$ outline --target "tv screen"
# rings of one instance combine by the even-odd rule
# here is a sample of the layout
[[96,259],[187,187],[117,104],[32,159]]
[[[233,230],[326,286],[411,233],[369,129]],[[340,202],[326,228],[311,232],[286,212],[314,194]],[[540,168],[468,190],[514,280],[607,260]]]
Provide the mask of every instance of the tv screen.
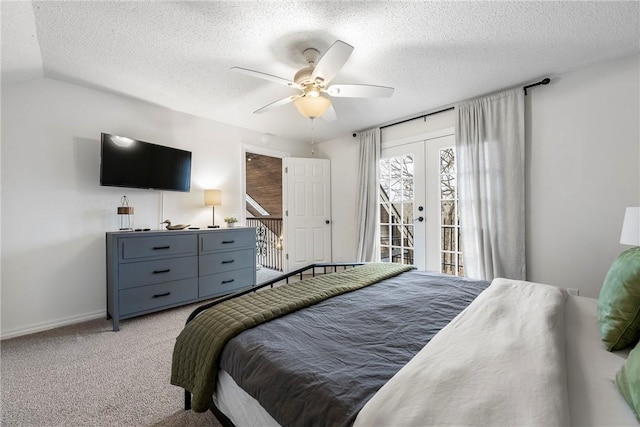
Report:
[[100,185],[105,186],[139,188],[178,191],[186,192],[190,191],[191,171],[191,152],[106,133],[101,133],[101,154]]

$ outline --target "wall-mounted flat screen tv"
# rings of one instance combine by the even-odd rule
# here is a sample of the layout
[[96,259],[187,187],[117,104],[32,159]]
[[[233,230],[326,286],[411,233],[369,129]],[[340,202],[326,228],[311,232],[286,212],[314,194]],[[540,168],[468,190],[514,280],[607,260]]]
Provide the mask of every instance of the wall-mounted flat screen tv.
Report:
[[105,186],[110,186],[179,191],[186,192],[190,191],[192,153],[187,151],[106,133],[101,133],[101,154],[100,185]]

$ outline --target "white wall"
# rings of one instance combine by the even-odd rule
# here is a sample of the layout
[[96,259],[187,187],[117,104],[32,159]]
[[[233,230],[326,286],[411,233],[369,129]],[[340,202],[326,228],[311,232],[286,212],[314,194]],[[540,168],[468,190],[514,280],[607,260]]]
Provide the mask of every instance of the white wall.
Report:
[[[225,216],[239,216],[242,211],[241,183],[242,145],[262,146],[260,133],[194,117],[130,99],[48,79],[38,78],[27,82],[2,87],[2,190],[1,333],[3,338],[106,315],[105,256],[105,232],[116,230],[119,226],[116,210],[122,195],[127,195],[135,209],[135,227],[157,229],[162,218],[203,227],[211,222],[211,207],[203,207],[203,188],[222,189],[223,205],[215,209],[218,223]],[[192,151],[193,155],[191,193],[164,192],[164,215],[160,210],[160,191],[103,187],[99,186],[100,132],[108,132]],[[269,148],[305,158],[309,152],[308,145],[275,138]]]
[[618,60],[579,70],[552,78],[551,85],[533,88],[527,97],[527,244],[527,275],[529,280],[581,289],[581,295],[597,297],[604,278],[614,258],[628,247],[619,244],[620,235],[625,206],[640,206],[640,71],[638,54]]
[[[613,259],[627,247],[618,243],[625,206],[640,206],[640,119],[639,56],[633,56],[552,77],[552,84],[531,89],[526,99],[527,123],[527,275],[529,280],[580,289],[582,295],[597,297],[603,280]],[[354,217],[358,151],[356,138],[346,138],[319,144],[323,154],[332,159],[334,242],[334,261],[350,261],[355,256]],[[384,139],[394,139],[421,132],[425,126],[432,130],[451,123],[453,112],[430,116],[424,125],[417,120],[395,127],[385,129]]]
[[358,139],[349,135],[349,136],[328,141],[318,145],[319,157],[331,159],[331,197],[332,219],[332,261],[337,262],[353,262],[357,257],[356,240],[356,213],[357,167],[358,163],[359,149]]

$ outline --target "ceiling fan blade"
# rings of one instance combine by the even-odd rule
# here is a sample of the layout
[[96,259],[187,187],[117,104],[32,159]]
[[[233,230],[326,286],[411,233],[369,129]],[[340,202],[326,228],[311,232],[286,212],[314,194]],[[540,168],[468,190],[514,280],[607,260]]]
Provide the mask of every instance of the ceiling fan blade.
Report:
[[344,42],[337,40],[325,53],[320,59],[316,65],[312,73],[312,79],[321,78],[325,84],[332,80],[344,65],[353,51],[354,47]]
[[383,97],[389,97],[394,93],[394,88],[381,86],[349,84],[340,84],[336,85],[332,85],[323,91],[333,97],[355,97],[360,98]]
[[292,95],[269,104],[255,111],[254,110],[254,114],[258,114],[263,113],[272,109],[286,104],[293,101],[301,96],[302,95]]
[[280,84],[284,85],[301,90],[303,87],[297,83],[286,79],[261,72],[240,67],[232,67],[231,70],[244,74],[263,79]]
[[336,112],[333,106],[334,105],[330,105],[323,115],[320,117],[324,120],[328,122],[332,122],[336,120],[337,118]]

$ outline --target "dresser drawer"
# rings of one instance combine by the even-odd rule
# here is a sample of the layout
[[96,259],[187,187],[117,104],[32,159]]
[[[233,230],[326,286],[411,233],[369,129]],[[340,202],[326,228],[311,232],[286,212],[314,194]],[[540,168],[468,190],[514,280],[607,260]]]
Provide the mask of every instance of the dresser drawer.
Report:
[[216,296],[230,293],[255,285],[255,270],[253,267],[205,276],[200,277],[199,286],[199,298]]
[[226,252],[214,253],[206,255],[201,255],[199,258],[199,274],[200,276],[252,267],[255,265],[254,253],[254,249],[246,249],[244,250],[230,251]]
[[253,248],[255,245],[255,228],[247,228],[245,229],[219,231],[200,235],[200,249],[201,253],[210,252],[231,250],[243,248]]
[[166,236],[158,236],[140,237],[121,239],[120,258],[121,261],[131,260],[156,257],[164,257],[180,255],[197,255],[197,235],[172,235],[168,232]]
[[196,278],[182,280],[122,290],[119,293],[120,315],[124,316],[135,313],[159,308],[198,299],[198,279]]
[[172,258],[157,260],[120,264],[118,269],[120,289],[147,285],[189,278],[197,277],[198,273],[198,256],[191,256],[189,257]]

